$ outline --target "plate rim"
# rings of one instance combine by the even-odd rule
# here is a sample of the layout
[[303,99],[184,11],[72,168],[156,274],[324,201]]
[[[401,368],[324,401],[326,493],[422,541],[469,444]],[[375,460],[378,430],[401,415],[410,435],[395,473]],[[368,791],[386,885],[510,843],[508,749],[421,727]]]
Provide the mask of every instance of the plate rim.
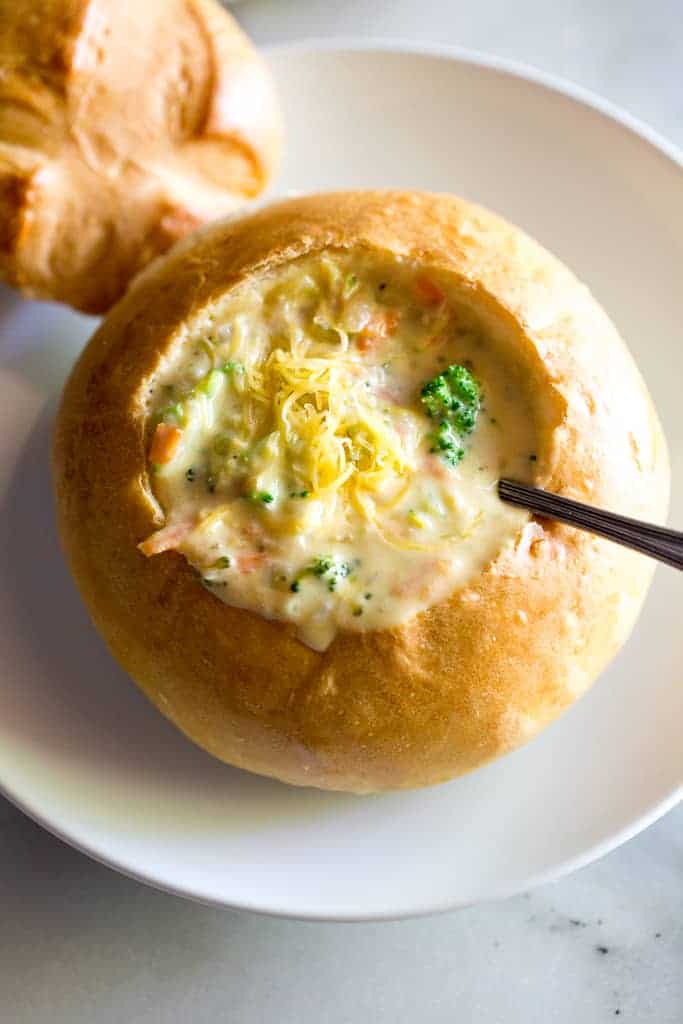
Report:
[[[683,800],[683,779],[644,813],[615,833],[549,869],[522,881],[512,882],[496,887],[487,895],[475,900],[437,899],[395,910],[366,911],[361,907],[335,906],[294,908],[234,897],[230,899],[200,891],[195,885],[184,886],[162,881],[118,856],[109,855],[83,838],[75,838],[46,818],[42,811],[32,807],[30,799],[13,792],[0,777],[0,794],[34,822],[61,841],[98,863],[151,888],[202,904],[292,920],[337,922],[341,923],[402,920],[443,913],[479,903],[490,903],[559,879],[605,856],[653,824]],[[394,54],[409,57],[420,56],[444,59],[468,66],[492,71],[530,83],[548,92],[564,97],[618,125],[668,159],[683,176],[683,149],[647,123],[611,101],[576,83],[522,61],[453,45],[413,41],[399,37],[358,37],[341,35],[321,38],[304,38],[258,47],[267,59],[289,54],[332,53]]]
[[267,59],[289,53],[301,53],[313,50],[320,52],[334,52],[393,53],[405,56],[441,57],[462,64],[495,71],[512,78],[528,81],[560,96],[565,96],[615,122],[652,146],[670,160],[678,170],[683,171],[683,146],[679,146],[645,120],[591,89],[561,75],[540,68],[527,62],[453,44],[432,43],[427,41],[414,41],[401,36],[382,37],[343,35],[323,37],[312,36],[257,47]]

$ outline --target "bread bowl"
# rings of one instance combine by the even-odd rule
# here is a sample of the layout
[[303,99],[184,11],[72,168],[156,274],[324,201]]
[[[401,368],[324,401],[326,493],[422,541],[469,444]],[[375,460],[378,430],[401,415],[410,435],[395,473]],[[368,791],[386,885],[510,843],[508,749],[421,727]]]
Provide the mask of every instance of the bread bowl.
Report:
[[281,148],[281,121],[268,69],[230,15],[214,0],[147,0],[141,4],[101,0],[0,0],[0,277],[30,296],[59,300],[87,312],[104,312],[122,293],[132,275],[189,230],[208,220],[231,212],[263,189],[273,173]]
[[300,785],[364,792],[433,784],[469,771],[529,740],[585,691],[629,636],[653,573],[648,560],[607,542],[502,506],[494,491],[501,472],[632,516],[662,520],[668,500],[668,462],[660,426],[642,379],[611,321],[570,271],[522,232],[477,206],[452,196],[405,192],[351,192],[303,197],[205,228],[148,268],[104,321],[78,362],[65,388],[56,428],[53,468],[59,526],[66,555],[91,616],[114,655],[163,713],[208,752],[231,764]]

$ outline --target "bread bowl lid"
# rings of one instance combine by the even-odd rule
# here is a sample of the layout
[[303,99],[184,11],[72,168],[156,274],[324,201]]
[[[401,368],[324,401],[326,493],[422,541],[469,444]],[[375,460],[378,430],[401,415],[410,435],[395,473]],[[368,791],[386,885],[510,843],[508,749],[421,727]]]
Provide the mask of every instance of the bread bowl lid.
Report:
[[32,20],[29,29],[17,13],[8,12],[0,27],[0,105],[7,113],[0,122],[0,276],[29,297],[56,300],[88,313],[106,313],[144,266],[198,226],[249,205],[264,190],[276,170],[282,147],[282,120],[272,78],[266,64],[230,14],[212,0],[151,0],[140,14],[111,0],[92,5],[82,1],[66,11],[51,10]]

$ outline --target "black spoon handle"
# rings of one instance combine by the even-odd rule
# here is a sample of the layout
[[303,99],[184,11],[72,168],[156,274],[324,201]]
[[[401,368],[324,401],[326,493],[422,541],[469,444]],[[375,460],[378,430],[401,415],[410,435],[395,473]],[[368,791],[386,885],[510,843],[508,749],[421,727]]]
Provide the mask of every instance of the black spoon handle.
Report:
[[509,503],[523,507],[542,517],[553,519],[588,531],[645,554],[678,569],[683,569],[683,533],[630,518],[575,501],[540,489],[504,479],[499,481],[498,489],[501,499]]

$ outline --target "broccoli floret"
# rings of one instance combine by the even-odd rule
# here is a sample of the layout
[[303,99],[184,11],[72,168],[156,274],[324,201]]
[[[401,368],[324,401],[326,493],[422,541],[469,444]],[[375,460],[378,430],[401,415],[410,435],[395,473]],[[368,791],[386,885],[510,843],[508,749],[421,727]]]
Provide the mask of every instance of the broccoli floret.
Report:
[[317,577],[321,577],[328,573],[334,566],[334,560],[329,556],[321,556],[316,558],[308,569],[308,573]]
[[246,493],[244,496],[247,500],[254,504],[261,505],[259,504],[269,505],[273,503],[274,499],[273,495],[265,491],[254,491]]
[[474,428],[480,404],[479,386],[470,371],[465,366],[454,364],[423,385],[421,392],[421,398],[429,416],[433,418],[447,418],[460,434],[470,434]]
[[244,373],[244,366],[239,362],[232,360],[230,360],[220,367],[221,372],[228,376],[234,373]]
[[434,432],[429,435],[432,445],[430,452],[439,454],[449,465],[454,466],[458,464],[464,456],[465,452],[462,446],[461,439],[448,421],[442,420]]
[[329,591],[335,591],[339,581],[349,576],[352,570],[350,562],[341,561],[331,556],[319,556],[299,574],[296,582],[304,576],[313,576],[325,581]]
[[454,364],[423,385],[420,397],[429,417],[440,421],[436,429],[429,436],[432,443],[431,451],[439,453],[446,462],[454,467],[464,456],[463,438],[474,430],[480,408],[480,391],[478,383],[470,371],[463,365]]
[[330,591],[334,591],[339,581],[349,576],[352,567],[350,563],[344,561],[340,561],[329,556],[322,556],[314,560],[309,570],[312,575],[325,580]]

